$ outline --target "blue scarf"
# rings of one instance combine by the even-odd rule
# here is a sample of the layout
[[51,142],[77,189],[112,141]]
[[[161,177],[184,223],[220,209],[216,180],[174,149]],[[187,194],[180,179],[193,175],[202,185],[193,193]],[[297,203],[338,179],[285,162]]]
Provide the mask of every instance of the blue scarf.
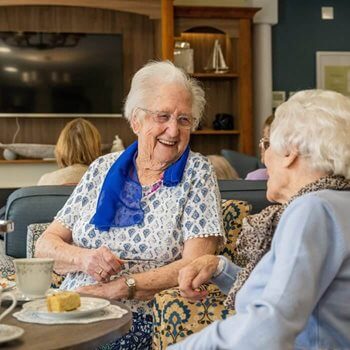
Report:
[[[138,142],[136,141],[127,148],[118,158],[107,173],[99,195],[96,211],[90,222],[98,229],[102,231],[107,231],[112,227],[126,227],[142,223],[144,219],[144,213],[141,207],[142,187],[138,179],[134,163],[134,159],[138,149]],[[190,150],[189,145],[180,158],[166,169],[164,173],[163,184],[167,187],[173,187],[177,185],[181,182]]]

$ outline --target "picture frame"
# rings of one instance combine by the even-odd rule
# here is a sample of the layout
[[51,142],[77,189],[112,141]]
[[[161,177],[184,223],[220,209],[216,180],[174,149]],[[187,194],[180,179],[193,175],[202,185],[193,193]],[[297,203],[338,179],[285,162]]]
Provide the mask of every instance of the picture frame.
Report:
[[316,88],[336,91],[348,96],[350,96],[350,52],[343,51],[316,51]]

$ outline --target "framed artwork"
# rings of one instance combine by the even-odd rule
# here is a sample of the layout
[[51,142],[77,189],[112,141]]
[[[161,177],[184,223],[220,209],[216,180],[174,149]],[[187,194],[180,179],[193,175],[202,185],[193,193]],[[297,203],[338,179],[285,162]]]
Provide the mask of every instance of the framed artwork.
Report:
[[317,51],[316,54],[316,88],[331,90],[339,92],[345,95],[350,96],[350,52],[326,51]]

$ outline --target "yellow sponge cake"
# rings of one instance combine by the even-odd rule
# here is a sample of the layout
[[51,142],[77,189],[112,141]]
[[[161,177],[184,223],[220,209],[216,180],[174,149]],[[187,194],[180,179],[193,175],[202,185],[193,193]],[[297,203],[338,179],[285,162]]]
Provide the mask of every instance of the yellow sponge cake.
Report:
[[69,291],[65,291],[63,292],[59,292],[55,294],[47,296],[47,307],[49,312],[58,312],[71,311],[77,309],[81,304],[80,300],[80,296],[78,293]]

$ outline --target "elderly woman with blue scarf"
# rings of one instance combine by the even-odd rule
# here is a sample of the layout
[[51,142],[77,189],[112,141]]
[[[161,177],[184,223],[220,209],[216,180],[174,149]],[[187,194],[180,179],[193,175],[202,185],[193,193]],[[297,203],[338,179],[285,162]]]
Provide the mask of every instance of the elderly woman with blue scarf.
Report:
[[67,274],[61,288],[79,291],[125,302],[133,311],[133,325],[130,332],[113,344],[113,349],[147,349],[151,347],[152,324],[150,301],[157,292],[177,285],[178,271],[194,259],[205,254],[213,254],[223,233],[220,199],[216,178],[212,167],[208,160],[200,154],[192,152],[189,147],[190,133],[198,126],[205,104],[204,93],[198,83],[169,62],[153,62],[140,69],[133,78],[130,91],[125,104],[125,116],[139,139],[122,153],[114,153],[98,158],[90,167],[64,206],[58,213],[54,221],[37,242],[36,253],[37,257],[50,257],[55,259],[55,271]]

